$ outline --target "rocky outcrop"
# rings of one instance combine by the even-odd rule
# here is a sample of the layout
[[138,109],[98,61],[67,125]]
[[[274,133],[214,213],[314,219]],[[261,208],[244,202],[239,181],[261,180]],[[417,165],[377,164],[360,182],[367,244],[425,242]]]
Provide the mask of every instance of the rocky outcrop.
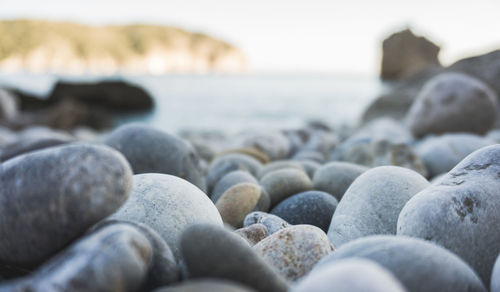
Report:
[[383,51],[381,73],[382,79],[397,79],[414,74],[430,66],[440,66],[438,55],[441,48],[425,38],[414,35],[410,29],[406,29],[404,30],[393,34],[383,41]]

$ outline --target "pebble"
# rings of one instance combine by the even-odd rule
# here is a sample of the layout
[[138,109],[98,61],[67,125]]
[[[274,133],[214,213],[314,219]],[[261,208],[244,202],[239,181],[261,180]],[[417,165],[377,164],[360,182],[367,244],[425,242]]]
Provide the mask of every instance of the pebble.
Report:
[[290,226],[286,221],[279,217],[275,215],[259,211],[255,211],[248,214],[245,218],[243,222],[243,227],[247,227],[256,224],[262,224],[267,227],[268,234],[272,234],[282,229],[286,228]]
[[266,226],[262,224],[258,223],[257,224],[253,224],[249,226],[238,229],[233,232],[237,234],[248,241],[252,246],[256,244],[268,236],[268,231]]
[[440,134],[450,132],[468,132],[480,134],[484,134],[491,129],[496,120],[497,96],[486,84],[479,80],[463,73],[448,72],[440,74],[426,82],[424,86],[418,94],[407,115],[408,124],[414,136],[421,137],[430,134]]
[[291,290],[291,292],[328,292],[332,291],[341,292],[363,292],[367,291],[376,292],[405,292],[406,290],[402,285],[392,274],[392,273],[380,265],[372,261],[360,258],[340,260],[330,263],[319,269],[312,272],[295,286]]
[[243,170],[235,170],[237,171],[232,171],[223,176],[215,185],[211,194],[211,198],[214,203],[221,197],[223,193],[235,185],[241,183],[251,183],[258,184],[257,179],[248,172]]
[[487,291],[477,274],[460,258],[453,253],[439,246],[423,240],[404,236],[382,235],[376,235],[358,239],[341,246],[331,254],[320,261],[313,272],[340,260],[355,258],[361,258],[374,261],[388,270],[411,292],[458,292]]
[[469,155],[436,183],[417,194],[405,205],[400,214],[398,221],[397,234],[422,238],[436,243],[457,254],[472,266],[485,283],[489,283],[492,269],[496,258],[500,251],[500,231],[498,227],[500,223],[500,192],[500,145],[499,144],[480,149]]
[[299,159],[297,160],[296,160],[303,168],[307,174],[310,179],[312,180],[316,172],[322,165],[319,163],[313,160],[307,159]]
[[210,199],[198,188],[189,182],[173,175],[151,173],[134,175],[133,180],[133,187],[130,197],[121,208],[111,215],[110,219],[114,219],[138,222],[142,223],[150,227],[157,232],[165,241],[172,250],[177,260],[181,259],[179,247],[180,237],[184,229],[192,224],[199,223],[208,223],[222,226],[222,220],[217,209]]
[[345,192],[356,178],[368,169],[367,167],[347,162],[330,162],[321,166],[316,172],[312,181],[314,189],[326,192],[334,196],[337,200],[341,200]]
[[319,260],[333,251],[333,247],[325,233],[320,229],[311,225],[295,225],[281,230],[265,238],[253,246],[254,251],[265,259],[265,261],[277,269],[283,277],[290,281],[296,281],[305,276],[315,265]]
[[271,206],[274,206],[283,200],[295,194],[305,191],[311,190],[313,187],[310,179],[304,171],[292,168],[286,168],[274,171],[267,174],[261,178],[260,183],[264,190],[269,194],[271,201]]
[[237,228],[242,226],[243,221],[247,214],[254,210],[262,196],[263,192],[259,185],[250,183],[240,183],[227,190],[217,201],[215,205],[220,213],[223,222]]
[[179,138],[149,126],[138,124],[129,124],[118,128],[105,137],[103,142],[121,152],[129,162],[135,174],[150,173],[160,173],[174,175],[182,178],[192,183],[204,191],[206,190],[206,183],[202,171],[200,159],[194,150],[191,144]]
[[338,204],[338,202],[336,198],[329,194],[321,191],[307,191],[292,196],[284,200],[274,207],[270,213],[280,217],[292,225],[303,224],[313,225],[327,232],[333,215]]
[[264,153],[268,156],[271,161],[277,160],[284,159],[288,156],[291,150],[291,146],[289,141],[283,133],[279,132],[263,132],[250,134],[245,135],[242,139],[242,145],[246,147],[251,147],[256,149]]
[[496,260],[494,265],[491,277],[490,291],[493,292],[500,292],[500,255],[499,255]]
[[354,239],[370,235],[383,234],[396,234],[398,217],[401,210],[409,199],[420,191],[429,186],[429,182],[419,174],[411,170],[394,166],[381,166],[367,171],[361,175],[353,182],[340,201],[332,218],[328,233],[328,236],[336,248]]
[[9,160],[0,165],[0,262],[22,265],[39,264],[77,238],[88,228],[119,208],[129,195],[132,184],[132,173],[128,163],[120,153],[106,146],[83,144],[77,144],[54,147],[29,153]]
[[258,173],[257,178],[260,179],[266,175],[267,174],[274,171],[286,168],[294,168],[298,170],[305,171],[301,164],[295,161],[289,160],[277,160],[279,161],[274,161],[267,164],[262,167]]
[[237,282],[253,288],[258,291],[268,291],[285,292],[289,288],[287,282],[252,249],[245,239],[221,227],[210,224],[197,224],[191,226],[184,231],[181,241],[183,259],[192,278],[220,278]]
[[52,291],[72,291],[76,292],[93,291],[99,292],[116,291],[137,291],[145,277],[152,259],[152,248],[147,238],[130,225],[122,224],[114,224],[100,229],[76,242],[54,258],[43,265],[27,277],[0,284],[0,291],[31,291],[35,292]]

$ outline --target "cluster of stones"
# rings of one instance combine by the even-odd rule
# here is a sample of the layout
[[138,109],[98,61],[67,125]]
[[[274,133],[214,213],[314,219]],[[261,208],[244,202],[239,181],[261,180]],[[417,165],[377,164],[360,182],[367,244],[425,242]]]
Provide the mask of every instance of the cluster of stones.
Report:
[[316,123],[297,130],[274,132],[250,132],[230,137],[221,136],[206,143],[203,135],[181,138],[141,124],[125,125],[107,134],[75,136],[43,128],[33,128],[16,133],[0,128],[0,287],[0,291],[290,291],[485,291],[500,292],[500,156],[499,133],[493,129],[498,101],[495,93],[475,78],[458,73],[446,73],[428,82],[418,95],[404,123],[387,118],[377,119],[355,130],[330,128]]

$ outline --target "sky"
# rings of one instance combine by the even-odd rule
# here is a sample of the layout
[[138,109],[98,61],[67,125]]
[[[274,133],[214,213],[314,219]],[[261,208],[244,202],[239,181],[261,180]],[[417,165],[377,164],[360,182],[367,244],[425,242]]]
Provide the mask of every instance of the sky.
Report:
[[410,26],[417,35],[424,35],[442,47],[440,57],[443,64],[449,64],[460,58],[489,51],[500,47],[500,0],[421,0],[415,1],[393,0],[230,0],[70,0],[0,0],[0,19],[32,18],[56,20],[67,20],[97,25],[110,24],[145,23],[172,25],[189,30],[208,34],[225,40],[241,48],[246,55],[252,70],[259,71],[317,71],[360,74],[378,74],[381,54],[381,41],[393,32]]

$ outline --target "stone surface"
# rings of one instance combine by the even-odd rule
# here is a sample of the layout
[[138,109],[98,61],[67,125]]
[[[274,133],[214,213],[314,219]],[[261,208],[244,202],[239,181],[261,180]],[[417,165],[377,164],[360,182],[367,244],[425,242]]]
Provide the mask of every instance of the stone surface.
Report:
[[282,229],[286,228],[290,226],[286,221],[279,217],[275,215],[266,213],[264,212],[256,211],[248,214],[245,218],[243,222],[243,227],[248,227],[254,224],[262,224],[267,227],[268,234],[272,234]]
[[313,271],[293,288],[290,292],[328,292],[332,291],[341,292],[363,292],[367,291],[376,292],[405,292],[406,290],[398,280],[393,276],[391,272],[374,262],[369,260],[358,258],[335,261]]
[[223,222],[237,228],[242,226],[243,221],[247,214],[254,210],[263,194],[262,188],[259,185],[251,183],[241,183],[236,185],[235,185],[226,191],[215,204],[222,218]]
[[0,284],[0,291],[4,292],[11,291],[73,291],[77,292],[92,291],[100,292],[115,291],[137,291],[145,277],[152,259],[152,248],[146,237],[129,225],[117,224],[107,226],[83,238],[46,263],[30,275],[24,278],[14,280],[13,282]]
[[220,279],[203,279],[199,280],[191,280],[175,285],[154,290],[153,292],[256,292],[256,290],[250,288],[234,282]]
[[260,170],[258,173],[257,178],[260,179],[266,175],[267,174],[274,171],[286,168],[294,168],[303,171],[305,171],[303,167],[297,162],[290,160],[277,160],[279,161],[274,161],[264,165]]
[[219,213],[214,205],[202,191],[192,184],[187,181],[175,176],[163,174],[152,174],[144,174],[134,175],[134,181],[132,191],[129,198],[122,207],[109,218],[114,219],[139,222],[147,225],[160,234],[160,235],[166,242],[178,260],[180,259],[180,252],[179,247],[180,237],[184,229],[192,224],[199,223],[207,223],[222,226],[222,221]]
[[494,265],[491,277],[490,291],[493,292],[500,292],[500,255],[496,260]]
[[490,281],[490,277],[493,265],[497,256],[500,252],[500,231],[497,227],[500,223],[500,198],[499,194],[500,184],[500,145],[497,144],[480,149],[469,155],[436,183],[414,196],[403,208],[398,220],[398,235],[405,235],[422,238],[437,243],[455,253],[471,265],[487,285]]
[[156,231],[144,224],[137,222],[120,220],[108,219],[100,222],[95,226],[93,228],[94,232],[98,232],[99,230],[111,225],[129,225],[133,227],[145,237],[147,238],[152,248],[152,254],[151,263],[147,275],[143,281],[140,290],[144,290],[149,291],[155,288],[171,284],[179,280],[179,271],[176,260],[170,248]]
[[313,225],[327,232],[333,215],[337,206],[338,202],[336,198],[329,194],[321,191],[307,191],[292,196],[284,200],[274,207],[270,213],[275,215],[283,219],[287,222],[293,225],[302,224],[306,224]]
[[379,264],[388,270],[405,286],[408,291],[415,292],[419,291],[426,292],[441,292],[480,291],[485,292],[486,289],[477,274],[461,259],[451,252],[439,246],[423,240],[401,236],[378,235],[358,239],[344,245],[318,263],[315,269],[320,270],[337,261],[352,258],[362,258],[371,260]]
[[19,155],[27,153],[34,151],[65,144],[72,142],[74,142],[75,139],[71,137],[62,137],[58,135],[35,136],[31,136],[19,135],[17,139],[6,145],[0,149],[0,161],[5,161]]
[[312,180],[316,172],[322,165],[319,163],[313,160],[307,159],[298,159],[300,160],[296,160],[303,168],[311,180]]
[[257,224],[253,224],[236,230],[233,232],[239,235],[243,238],[247,240],[252,246],[256,244],[260,241],[268,236],[268,231],[266,226],[262,224],[258,223]]
[[106,137],[103,142],[121,152],[127,159],[130,163],[135,174],[148,173],[161,173],[173,175],[183,178],[192,183],[204,191],[206,190],[206,183],[202,171],[199,158],[191,145],[187,142],[179,138],[146,125],[138,124],[128,124],[115,130]]
[[469,154],[481,148],[494,144],[494,142],[490,140],[474,134],[451,133],[435,137],[432,136],[420,141],[415,148],[416,153],[420,157],[428,171],[428,176],[433,177],[442,173],[448,172],[450,170]]
[[242,183],[251,183],[258,184],[257,179],[253,175],[246,171],[242,170],[237,170],[228,173],[221,178],[215,185],[211,194],[211,198],[214,203],[220,198],[225,191],[237,184]]
[[438,55],[440,48],[436,45],[424,37],[415,36],[410,29],[406,29],[393,34],[384,40],[382,46],[382,58],[381,75],[382,79],[396,79],[416,73],[428,67],[436,66],[440,66]]
[[120,153],[106,146],[82,144],[77,144],[50,148],[25,154],[0,164],[0,262],[27,265],[39,263],[55,253],[82,234],[89,227],[113,212],[128,198],[132,184],[132,174],[128,163]]
[[286,168],[270,172],[260,179],[260,183],[264,190],[269,194],[271,201],[271,206],[274,206],[283,200],[295,194],[312,189],[312,182],[304,171],[292,168]]
[[314,189],[326,192],[334,196],[337,200],[341,199],[347,189],[356,178],[368,169],[367,167],[347,162],[330,162],[323,165],[317,171],[312,179]]
[[405,205],[407,201],[420,191],[429,186],[429,182],[423,177],[417,173],[408,169],[392,166],[382,166],[367,171],[360,176],[353,182],[340,201],[332,218],[328,233],[328,236],[333,244],[337,248],[345,243],[364,236],[382,234],[396,234],[398,217],[401,210]]
[[283,133],[279,132],[261,132],[259,133],[248,134],[242,137],[242,145],[246,147],[251,147],[257,149],[261,151],[267,155],[271,161],[278,160],[286,158],[290,154],[291,146],[287,138]]
[[227,174],[233,171],[241,170],[249,172],[254,178],[262,167],[262,164],[258,160],[248,155],[236,153],[218,157],[211,162],[206,175],[208,191],[208,193],[212,193],[213,188],[219,180]]
[[258,291],[288,291],[288,285],[284,279],[255,252],[243,238],[221,227],[208,224],[196,224],[186,229],[183,234],[181,242],[182,248],[182,254],[190,275],[194,278],[221,278],[238,282],[253,288]]
[[430,134],[440,134],[450,132],[468,132],[480,134],[484,134],[493,127],[496,120],[496,115],[498,103],[496,94],[485,84],[481,81],[465,74],[452,72],[440,74],[428,81],[421,90],[416,98],[409,111],[407,116],[408,124],[414,136],[421,137]]
[[333,251],[333,247],[325,233],[320,229],[311,225],[296,225],[281,230],[273,234],[262,240],[253,247],[254,251],[263,257],[265,261],[277,269],[281,275],[290,281],[296,281],[303,277],[312,270],[312,269],[319,260]]

